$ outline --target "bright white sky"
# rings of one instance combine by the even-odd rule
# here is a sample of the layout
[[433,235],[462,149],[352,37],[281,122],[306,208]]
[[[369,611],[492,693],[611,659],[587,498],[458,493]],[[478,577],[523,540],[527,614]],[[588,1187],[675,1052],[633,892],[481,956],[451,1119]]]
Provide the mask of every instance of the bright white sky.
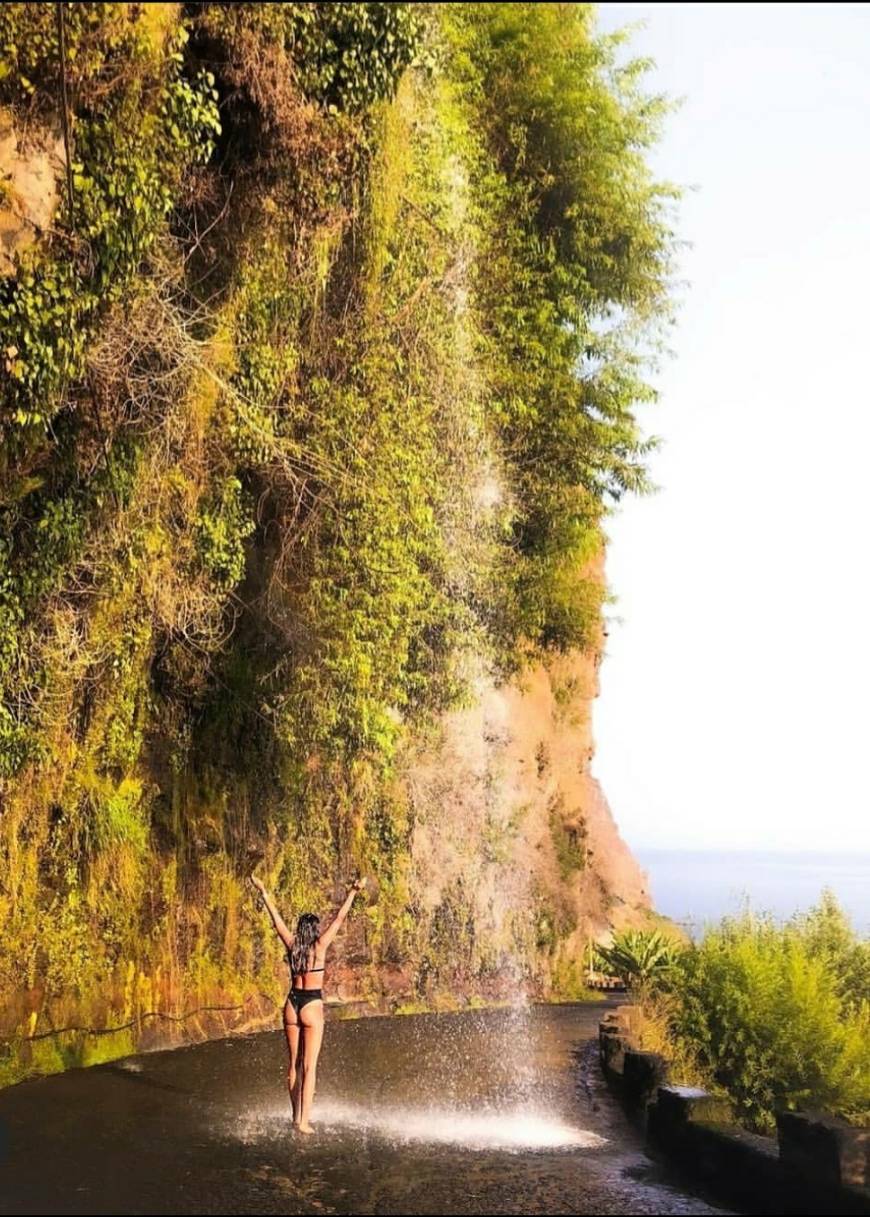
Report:
[[670,120],[654,163],[659,176],[696,187],[681,203],[680,233],[693,246],[682,257],[681,276],[689,281],[672,344],[675,354],[657,377],[662,400],[644,415],[648,429],[667,441],[651,465],[659,495],[626,503],[610,524],[609,579],[617,598],[596,712],[597,770],[625,837],[633,847],[752,848],[870,851],[867,766],[870,686],[870,589],[868,585],[868,294],[870,290],[870,5],[603,4],[599,23],[607,30],[644,20],[631,46],[658,63],[649,85],[685,102]]

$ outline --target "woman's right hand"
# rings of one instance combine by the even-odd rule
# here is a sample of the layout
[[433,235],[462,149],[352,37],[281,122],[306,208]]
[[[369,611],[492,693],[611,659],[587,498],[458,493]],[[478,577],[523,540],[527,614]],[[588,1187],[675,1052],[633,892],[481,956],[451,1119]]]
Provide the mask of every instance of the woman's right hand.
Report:
[[366,877],[363,876],[354,880],[350,886],[350,891],[357,893],[361,891],[366,885]]

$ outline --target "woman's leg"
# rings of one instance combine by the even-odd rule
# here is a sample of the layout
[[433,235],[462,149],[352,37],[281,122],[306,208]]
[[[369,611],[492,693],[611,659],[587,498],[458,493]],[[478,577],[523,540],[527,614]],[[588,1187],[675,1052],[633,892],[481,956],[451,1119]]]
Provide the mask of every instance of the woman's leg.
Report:
[[304,1043],[304,1029],[300,1023],[299,1028],[298,1050],[296,1057],[296,1075],[295,1086],[291,1092],[291,1100],[293,1111],[293,1120],[294,1126],[298,1127],[301,1116],[302,1088],[304,1073],[302,1065],[302,1059]]
[[298,1123],[298,1117],[300,1100],[299,1071],[300,1027],[297,1014],[291,1002],[287,1000],[284,1007],[284,1026],[287,1042],[289,1059],[288,1063],[287,1082],[293,1115],[293,1122]]
[[303,1079],[302,1077],[301,1113],[298,1123],[299,1131],[305,1133],[314,1132],[309,1122],[315,1092],[317,1065],[323,1037],[324,1025],[324,1009],[322,1000],[316,1000],[309,1003],[300,1010],[299,1015],[303,1030],[302,1059]]

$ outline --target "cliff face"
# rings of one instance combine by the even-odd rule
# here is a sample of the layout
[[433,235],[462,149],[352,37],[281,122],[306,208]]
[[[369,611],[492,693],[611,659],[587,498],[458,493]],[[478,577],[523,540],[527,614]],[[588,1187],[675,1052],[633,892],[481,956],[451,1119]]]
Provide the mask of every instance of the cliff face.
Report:
[[[593,754],[592,709],[598,686],[596,654],[577,652],[533,668],[517,683],[498,686],[491,677],[477,676],[472,706],[447,714],[429,738],[408,743],[399,781],[411,821],[408,875],[410,903],[423,930],[412,955],[370,977],[359,962],[365,958],[365,940],[358,925],[330,973],[338,994],[345,1002],[367,997],[383,1007],[412,1007],[425,998],[439,1005],[451,996],[505,1000],[519,995],[568,998],[582,994],[590,940],[604,939],[614,929],[645,924],[651,908],[645,876],[619,834],[613,814],[591,768]],[[452,977],[444,991],[426,982],[431,976]]]
[[[329,979],[350,1012],[579,989],[587,937],[643,916],[648,898],[589,768],[604,581],[602,520],[614,498],[645,485],[634,403],[651,395],[639,372],[638,337],[665,307],[670,235],[642,157],[657,110],[596,35],[587,5],[0,5],[0,160],[7,176],[0,270],[0,960],[0,1082],[171,1040],[272,1023],[286,980],[276,941],[248,882],[255,868],[291,919],[305,908],[327,910],[355,871],[374,876],[374,896],[353,915]],[[56,137],[59,114],[68,118],[70,177]]]
[[446,718],[439,746],[417,753],[407,779],[415,820],[411,849],[415,885],[422,908],[436,923],[441,911],[449,908],[460,923],[465,914],[469,930],[452,948],[468,961],[470,973],[478,961],[484,962],[484,987],[502,994],[514,989],[567,996],[582,989],[582,968],[590,938],[603,938],[611,928],[641,923],[650,905],[643,874],[619,835],[610,807],[589,768],[593,754],[591,713],[596,681],[595,657],[576,653],[531,670],[518,684],[499,688],[483,677],[477,683],[476,705]]

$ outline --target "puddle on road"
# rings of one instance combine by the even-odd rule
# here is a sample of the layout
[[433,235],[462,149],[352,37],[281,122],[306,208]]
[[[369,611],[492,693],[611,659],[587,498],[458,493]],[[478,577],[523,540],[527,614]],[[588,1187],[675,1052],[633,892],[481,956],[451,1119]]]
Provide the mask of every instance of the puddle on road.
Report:
[[[455,1110],[396,1107],[379,1111],[357,1104],[325,1100],[317,1104],[316,1121],[319,1139],[335,1131],[350,1130],[380,1137],[394,1144],[423,1143],[460,1146],[470,1150],[598,1149],[607,1144],[605,1139],[590,1131],[578,1128],[546,1114],[523,1111],[476,1112]],[[248,1144],[282,1135],[293,1136],[289,1115],[285,1107],[268,1112],[250,1112],[233,1123],[235,1135]]]

